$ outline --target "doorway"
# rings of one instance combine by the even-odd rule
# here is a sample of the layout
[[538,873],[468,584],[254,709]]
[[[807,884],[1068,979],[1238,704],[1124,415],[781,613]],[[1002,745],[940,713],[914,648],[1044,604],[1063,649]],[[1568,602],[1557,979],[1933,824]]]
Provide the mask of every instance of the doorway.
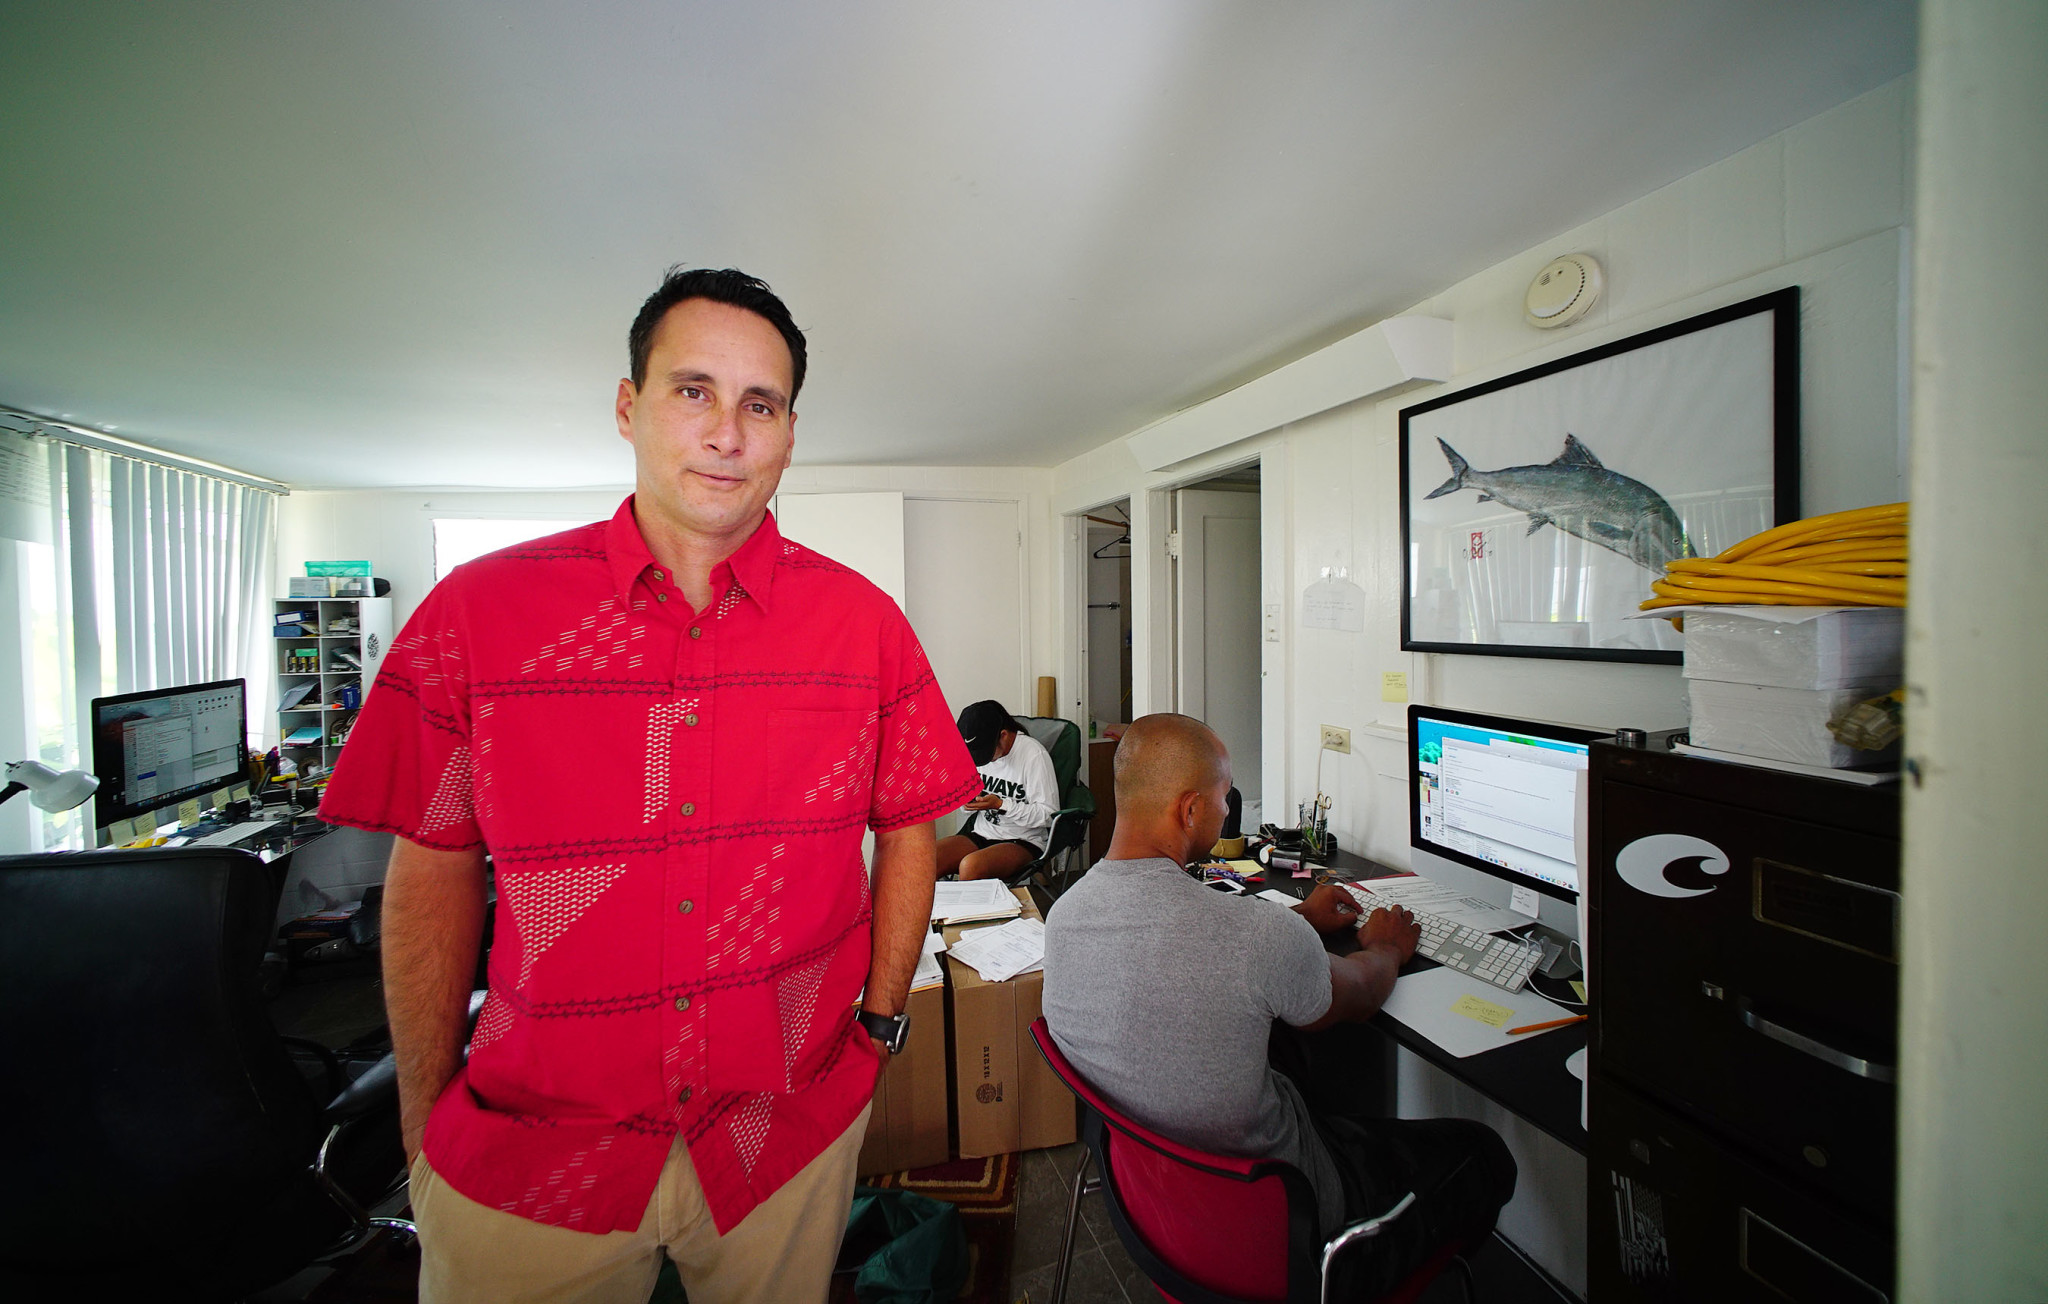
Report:
[[1259,464],[1254,462],[1183,487],[1174,493],[1174,532],[1179,544],[1174,569],[1176,709],[1206,722],[1221,737],[1231,756],[1234,779],[1244,802],[1243,826],[1256,830],[1262,808],[1261,488]]
[[1087,710],[1095,727],[1089,736],[1100,736],[1101,726],[1128,722],[1132,717],[1131,558],[1132,554],[1128,499],[1093,510],[1085,515],[1087,554],[1086,562],[1085,662]]

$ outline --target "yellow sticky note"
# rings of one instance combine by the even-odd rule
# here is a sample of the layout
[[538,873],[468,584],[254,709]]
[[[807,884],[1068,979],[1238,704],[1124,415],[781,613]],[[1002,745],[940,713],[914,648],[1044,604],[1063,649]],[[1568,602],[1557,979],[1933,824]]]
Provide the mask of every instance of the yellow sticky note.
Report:
[[1382,675],[1382,700],[1388,702],[1405,702],[1410,699],[1406,671],[1385,671]]
[[1476,1020],[1496,1029],[1503,1028],[1513,1016],[1513,1010],[1467,993],[1451,1005],[1451,1012]]
[[232,788],[230,795],[230,800],[237,801],[250,799],[252,793],[248,784],[240,784]]
[[1581,1003],[1587,1002],[1587,990],[1584,982],[1577,980],[1571,980],[1569,984]]
[[178,822],[182,826],[189,826],[195,824],[199,821],[201,813],[201,804],[198,798],[193,798],[180,803],[177,809]]
[[115,820],[108,828],[109,845],[118,847],[123,846],[138,837],[133,820]]

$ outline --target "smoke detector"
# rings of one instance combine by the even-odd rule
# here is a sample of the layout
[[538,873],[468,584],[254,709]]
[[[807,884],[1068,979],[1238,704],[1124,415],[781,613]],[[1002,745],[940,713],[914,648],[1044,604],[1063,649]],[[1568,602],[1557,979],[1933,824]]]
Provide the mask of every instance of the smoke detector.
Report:
[[1530,284],[1525,299],[1525,322],[1538,328],[1553,329],[1569,325],[1583,318],[1599,299],[1604,286],[1602,268],[1590,254],[1574,253],[1558,257],[1544,266]]

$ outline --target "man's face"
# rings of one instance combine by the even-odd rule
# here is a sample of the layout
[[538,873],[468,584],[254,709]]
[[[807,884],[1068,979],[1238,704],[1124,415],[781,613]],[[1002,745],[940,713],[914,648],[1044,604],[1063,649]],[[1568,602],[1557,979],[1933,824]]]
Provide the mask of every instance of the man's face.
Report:
[[620,381],[615,409],[620,434],[635,448],[637,511],[643,530],[718,537],[749,533],[759,521],[791,459],[795,416],[791,409],[792,361],[788,347],[773,325],[753,312],[707,299],[689,299],[670,308],[652,338],[644,383],[636,390],[629,378]]

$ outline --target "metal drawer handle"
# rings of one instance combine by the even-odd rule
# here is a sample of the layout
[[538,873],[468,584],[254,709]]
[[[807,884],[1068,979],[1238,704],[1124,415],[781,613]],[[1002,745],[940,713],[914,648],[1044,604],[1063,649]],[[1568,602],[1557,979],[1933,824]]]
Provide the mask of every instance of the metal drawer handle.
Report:
[[1772,1039],[1845,1071],[1870,1080],[1894,1084],[1896,1076],[1895,1067],[1853,1055],[1767,1019],[1756,1013],[1747,1000],[1738,1000],[1738,1013],[1744,1025]]

